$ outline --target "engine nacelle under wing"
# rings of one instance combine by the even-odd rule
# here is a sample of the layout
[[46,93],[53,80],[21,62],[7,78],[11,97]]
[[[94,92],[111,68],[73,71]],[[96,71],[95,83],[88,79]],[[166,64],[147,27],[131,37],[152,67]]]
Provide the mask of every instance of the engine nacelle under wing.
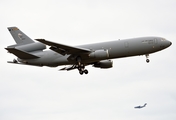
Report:
[[112,60],[103,60],[101,61],[100,61],[94,64],[93,67],[102,68],[109,68],[113,67],[113,63]]
[[105,59],[109,58],[109,55],[108,50],[103,50],[105,49],[101,50],[97,50],[89,54],[90,59],[91,58],[100,59]]

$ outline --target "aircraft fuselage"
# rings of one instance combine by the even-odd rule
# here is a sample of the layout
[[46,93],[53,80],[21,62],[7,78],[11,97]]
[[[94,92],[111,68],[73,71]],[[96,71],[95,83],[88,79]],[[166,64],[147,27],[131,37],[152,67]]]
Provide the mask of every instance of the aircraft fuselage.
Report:
[[[118,58],[134,56],[141,55],[146,55],[159,51],[168,47],[171,45],[171,42],[163,38],[159,37],[140,37],[142,38],[137,38],[121,40],[117,40],[108,42],[97,43],[84,45],[76,46],[82,48],[86,48],[96,52],[97,50],[99,55],[96,56],[96,53],[91,55],[91,53],[89,54],[83,54],[79,57],[83,58],[80,60],[85,64],[98,61],[96,60],[101,60]],[[34,55],[40,56],[40,58],[34,59],[22,59],[24,60],[19,59],[19,61],[29,64],[36,65],[46,66],[55,67],[60,65],[64,65],[73,64],[77,62],[74,58],[78,54],[72,55],[66,55],[64,56],[55,52],[51,50],[47,50],[47,51],[40,52],[42,51],[36,52],[38,51],[33,52]],[[101,55],[102,53],[102,57]]]

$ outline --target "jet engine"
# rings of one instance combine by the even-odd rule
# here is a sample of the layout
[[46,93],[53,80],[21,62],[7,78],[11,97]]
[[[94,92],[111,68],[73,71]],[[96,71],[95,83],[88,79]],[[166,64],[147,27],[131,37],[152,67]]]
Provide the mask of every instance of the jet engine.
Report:
[[100,59],[107,59],[109,56],[108,50],[97,50],[89,54],[90,59],[91,58]]
[[113,67],[113,61],[111,60],[103,60],[101,61],[100,61],[94,64],[93,67],[102,68],[109,68]]

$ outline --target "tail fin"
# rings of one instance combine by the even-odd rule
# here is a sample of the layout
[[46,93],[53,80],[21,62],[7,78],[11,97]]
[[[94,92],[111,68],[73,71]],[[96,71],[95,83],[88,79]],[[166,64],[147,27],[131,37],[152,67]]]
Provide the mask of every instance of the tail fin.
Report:
[[16,27],[8,27],[8,29],[14,39],[17,44],[18,45],[22,45],[32,43],[34,43],[34,41],[21,31]]

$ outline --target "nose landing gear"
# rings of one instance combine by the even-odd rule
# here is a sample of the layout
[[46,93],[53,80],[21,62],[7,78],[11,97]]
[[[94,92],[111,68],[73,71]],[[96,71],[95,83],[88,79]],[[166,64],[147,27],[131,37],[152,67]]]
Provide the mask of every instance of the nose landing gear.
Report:
[[146,56],[146,62],[149,63],[150,62],[149,58],[149,54],[144,55]]
[[151,61],[148,59],[146,59],[146,62],[149,63]]

